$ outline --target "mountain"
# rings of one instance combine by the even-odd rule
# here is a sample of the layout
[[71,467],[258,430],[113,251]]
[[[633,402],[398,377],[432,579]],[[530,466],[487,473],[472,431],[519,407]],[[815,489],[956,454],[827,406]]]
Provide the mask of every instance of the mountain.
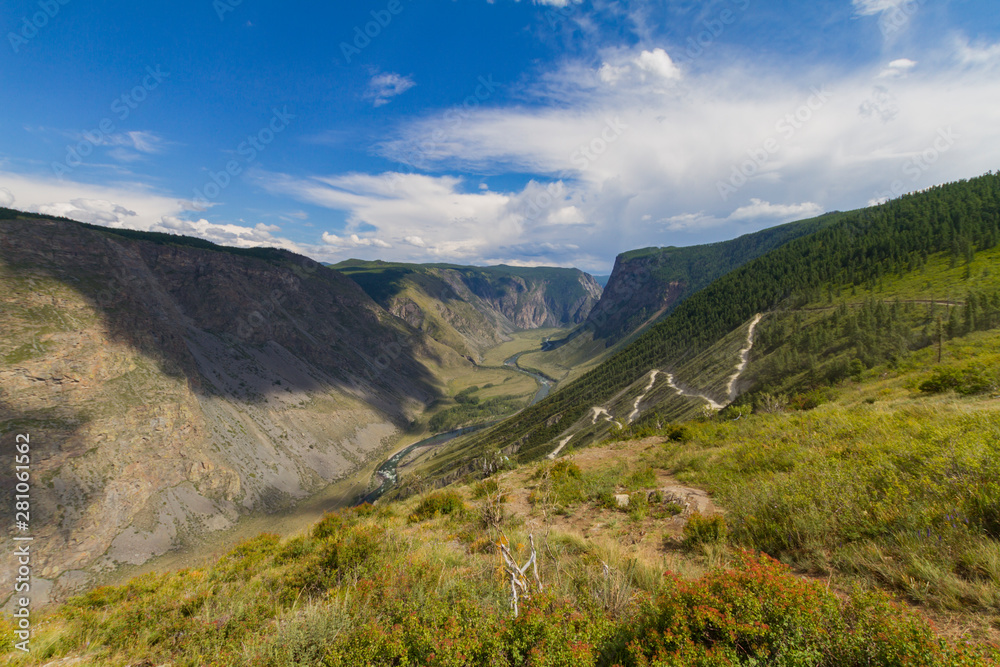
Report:
[[[5,449],[17,433],[31,435],[35,592],[72,589],[102,571],[126,564],[139,564],[193,537],[232,526],[248,513],[283,509],[355,470],[387,448],[440,394],[439,374],[472,366],[458,355],[384,310],[348,277],[285,250],[223,248],[198,239],[105,228],[2,209],[0,215],[0,427]],[[12,467],[3,471],[2,492],[13,493]],[[2,572],[0,585],[12,591],[11,571]]]
[[[440,455],[433,471],[440,475],[455,474],[455,462],[498,451],[529,461],[554,451],[558,447],[577,447],[604,436],[619,424],[642,418],[661,420],[689,418],[708,408],[727,405],[750,387],[743,374],[747,363],[753,364],[753,346],[758,326],[768,348],[785,350],[770,380],[758,373],[759,389],[806,392],[840,380],[856,370],[932,343],[937,324],[934,313],[903,313],[891,303],[903,294],[879,293],[891,276],[907,276],[926,291],[909,288],[910,300],[928,307],[944,299],[966,292],[962,301],[977,304],[971,312],[953,311],[940,326],[990,320],[982,302],[991,303],[992,296],[969,293],[977,285],[972,262],[977,252],[991,251],[1000,239],[1000,174],[992,174],[930,189],[880,205],[843,214],[811,235],[799,237],[734,270],[683,301],[668,316],[598,366],[541,402],[487,431],[456,441],[447,455]],[[936,285],[916,274],[932,260],[960,273],[948,279],[956,284]],[[853,299],[839,315],[833,320],[839,299]],[[814,328],[817,311],[830,317]]]
[[582,324],[563,338],[548,341],[541,350],[527,353],[520,360],[521,366],[534,368],[559,380],[572,380],[600,363],[622,346],[665,317],[685,299],[734,269],[794,239],[810,234],[840,218],[840,212],[832,212],[815,218],[785,224],[718,243],[685,247],[645,248],[620,254],[599,301]]
[[789,223],[742,236],[728,241],[688,247],[645,248],[620,254],[616,259],[615,266],[599,302],[591,311],[581,329],[592,331],[594,339],[599,339],[609,346],[661,318],[686,298],[732,270],[792,240],[812,233],[838,219],[839,211],[810,219]]
[[439,341],[478,361],[485,350],[508,339],[508,334],[516,330],[566,327],[583,323],[601,295],[601,289],[591,276],[576,269],[541,267],[529,268],[505,266],[479,267],[444,264],[405,264],[351,259],[332,266],[356,281],[372,298],[390,312]]

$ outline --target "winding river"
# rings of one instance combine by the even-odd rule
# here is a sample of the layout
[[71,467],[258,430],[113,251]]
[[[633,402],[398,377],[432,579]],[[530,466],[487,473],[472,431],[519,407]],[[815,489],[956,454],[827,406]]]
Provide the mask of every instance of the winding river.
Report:
[[[417,448],[441,445],[463,435],[475,432],[496,424],[502,420],[496,420],[482,424],[470,426],[434,435],[409,445],[394,454],[380,465],[373,475],[381,480],[379,486],[373,490],[357,498],[354,504],[372,503],[391,489],[398,481],[398,464],[409,454]],[[539,388],[528,405],[534,405],[549,395],[554,385],[553,380],[540,374],[522,369],[518,364],[518,359],[526,352],[521,352],[505,360],[503,365],[533,378],[539,384]]]

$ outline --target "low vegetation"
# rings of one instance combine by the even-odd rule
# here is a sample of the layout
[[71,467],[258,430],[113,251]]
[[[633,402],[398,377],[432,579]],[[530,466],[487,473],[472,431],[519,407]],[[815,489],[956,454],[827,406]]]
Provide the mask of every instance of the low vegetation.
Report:
[[[399,515],[406,507],[363,507],[327,516],[308,534],[284,540],[267,533],[240,545],[207,569],[145,575],[122,586],[97,588],[68,602],[39,623],[31,656],[9,655],[9,664],[37,664],[61,656],[82,656],[86,664],[124,665],[169,663],[176,666],[235,665],[624,665],[988,665],[1000,652],[987,646],[951,643],[938,637],[926,620],[875,590],[857,589],[839,596],[822,584],[797,578],[779,561],[747,551],[733,551],[728,564],[693,579],[666,572],[562,534],[540,537],[540,578],[545,589],[520,600],[520,613],[514,617],[495,544],[499,533],[490,534],[477,513],[442,510],[463,505],[452,491],[412,500],[410,516],[421,514],[425,520],[415,524]],[[507,518],[500,527],[520,562],[527,550],[525,528]],[[721,535],[710,518],[697,530],[700,540],[715,540]],[[4,640],[12,637],[12,625],[5,621]]]
[[481,399],[475,395],[476,388],[471,388],[458,393],[455,397],[456,405],[436,413],[430,420],[428,426],[431,431],[437,433],[448,431],[467,426],[474,425],[496,420],[513,413],[524,407],[526,401],[522,396],[504,395]]

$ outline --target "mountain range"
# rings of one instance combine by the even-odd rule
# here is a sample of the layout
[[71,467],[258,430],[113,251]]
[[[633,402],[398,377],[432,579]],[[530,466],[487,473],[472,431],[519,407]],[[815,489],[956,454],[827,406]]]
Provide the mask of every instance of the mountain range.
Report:
[[[238,548],[211,567],[277,583],[275,604],[284,609],[293,584],[317,606],[329,604],[311,579],[323,572],[323,590],[360,590],[379,575],[361,565],[390,547],[408,563],[445,544],[455,564],[494,553],[528,554],[504,532],[535,545],[542,524],[565,531],[548,557],[554,567],[578,572],[580,589],[561,583],[563,593],[601,602],[586,613],[618,619],[609,586],[648,587],[639,568],[619,580],[590,539],[605,525],[633,540],[634,556],[614,555],[618,568],[651,567],[679,544],[706,544],[687,557],[703,564],[731,547],[760,550],[811,575],[824,571],[874,582],[931,611],[992,614],[999,571],[989,555],[1000,530],[990,447],[979,435],[996,430],[991,401],[997,390],[995,327],[1000,326],[1000,175],[991,173],[854,211],[837,212],[707,246],[644,249],[621,254],[603,292],[593,277],[575,269],[419,265],[351,260],[328,267],[284,250],[228,248],[186,237],[101,227],[0,208],[0,438],[31,432],[37,595],[55,602],[198,542],[210,542],[254,518],[290,511],[350,475],[363,474],[407,443],[392,490],[372,508],[337,514],[286,544],[267,534]],[[529,405],[529,371],[556,390]],[[416,442],[434,424],[461,428],[442,439]],[[657,520],[672,526],[662,545],[647,542]],[[854,509],[835,522],[824,497]],[[582,572],[598,560],[604,563],[604,580]],[[920,541],[947,529],[942,548]],[[16,480],[5,472],[2,491],[12,495]],[[626,511],[634,522],[622,527],[612,513]],[[814,484],[824,487],[825,497],[803,491]],[[13,573],[3,572],[0,584],[10,590]],[[450,595],[464,585],[449,577]],[[418,526],[432,520],[431,538]]]

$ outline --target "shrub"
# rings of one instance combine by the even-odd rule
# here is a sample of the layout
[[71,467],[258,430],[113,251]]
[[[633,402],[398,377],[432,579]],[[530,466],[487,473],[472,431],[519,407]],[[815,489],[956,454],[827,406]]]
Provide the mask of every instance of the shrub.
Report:
[[459,494],[454,491],[436,491],[425,497],[410,516],[410,521],[420,521],[442,515],[455,515],[463,513],[466,509],[466,505]]
[[644,603],[638,619],[630,625],[621,640],[627,654],[622,665],[831,665],[979,665],[987,662],[966,648],[955,648],[935,637],[929,623],[893,602],[882,592],[857,592],[843,601],[820,585],[791,576],[786,567],[768,557],[744,552],[738,556],[734,569],[715,571],[692,583],[670,576],[657,599]]
[[690,549],[703,544],[720,544],[726,540],[727,530],[724,518],[720,515],[705,516],[695,511],[690,516],[683,529],[683,544]]
[[663,434],[669,441],[678,442],[688,442],[691,438],[690,430],[685,426],[680,424],[670,423],[672,424],[667,424],[663,430]]
[[995,390],[997,386],[996,378],[990,376],[982,365],[975,364],[960,368],[946,368],[937,370],[933,375],[919,386],[921,391],[927,393],[942,393],[949,390],[953,390],[962,395],[972,395]]
[[264,560],[274,555],[280,551],[280,535],[264,533],[239,544],[219,560],[213,569],[213,575],[227,581],[239,578],[249,579]]
[[345,524],[343,516],[339,513],[328,513],[313,527],[312,536],[317,539],[324,539],[336,535],[344,528]]
[[582,479],[582,472],[578,465],[570,461],[564,460],[560,460],[553,465],[549,471],[549,475],[552,479],[557,481],[567,479]]
[[650,507],[646,492],[637,492],[630,494],[627,511],[631,519],[638,521],[644,520],[649,513]]
[[836,396],[835,392],[828,388],[818,388],[796,395],[789,400],[788,406],[793,409],[803,411],[811,410],[821,405],[832,401]]

